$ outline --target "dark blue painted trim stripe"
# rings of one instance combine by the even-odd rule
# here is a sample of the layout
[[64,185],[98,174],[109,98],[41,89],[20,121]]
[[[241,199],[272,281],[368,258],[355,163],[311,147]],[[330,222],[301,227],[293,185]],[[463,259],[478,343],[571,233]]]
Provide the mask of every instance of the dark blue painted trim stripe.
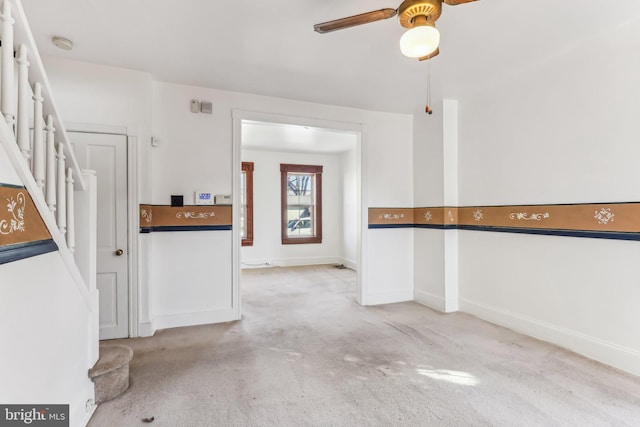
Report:
[[442,229],[447,230],[451,229],[455,229],[459,228],[455,225],[432,224],[431,224],[415,224],[414,226],[415,228],[436,229]]
[[610,232],[579,230],[549,229],[523,228],[495,227],[460,225],[418,224],[371,224],[367,228],[372,229],[418,228],[427,229],[452,230],[455,229],[476,231],[512,233],[572,237],[587,238],[634,241],[640,241],[640,233],[618,232]]
[[26,189],[26,187],[22,185],[9,184],[5,183],[0,183],[0,187],[10,188],[19,189]]
[[370,229],[384,229],[407,228],[416,228],[437,229],[456,229],[458,228],[454,225],[430,224],[369,224],[368,227]]
[[24,243],[0,247],[0,265],[48,253],[58,251],[58,248],[55,242],[51,239],[47,240]]
[[544,203],[522,204],[518,204],[512,205],[508,204],[502,205],[472,205],[450,206],[440,206],[432,207],[434,206],[418,207],[413,209],[448,209],[487,208],[508,208],[515,207],[513,208],[526,207],[540,207],[571,206],[601,205],[627,205],[640,204],[640,202],[635,202],[595,202],[573,203]]
[[510,233],[523,234],[545,235],[571,237],[607,239],[617,240],[640,241],[640,233],[616,232],[605,232],[597,231],[575,230],[551,229],[521,228],[495,227],[484,227],[461,225],[460,224],[459,229],[477,231],[484,231]]
[[141,227],[140,233],[165,232],[188,231],[217,231],[232,230],[232,225],[197,225],[195,226],[163,226],[145,227]]
[[369,224],[368,227],[370,229],[386,229],[405,228],[414,228],[414,224]]

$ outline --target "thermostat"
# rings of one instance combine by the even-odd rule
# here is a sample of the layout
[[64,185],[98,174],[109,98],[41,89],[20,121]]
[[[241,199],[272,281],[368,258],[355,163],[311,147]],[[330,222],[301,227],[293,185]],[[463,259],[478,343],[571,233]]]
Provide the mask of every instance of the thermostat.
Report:
[[196,192],[195,195],[195,204],[198,205],[213,205],[214,203],[213,197],[212,193],[208,192]]

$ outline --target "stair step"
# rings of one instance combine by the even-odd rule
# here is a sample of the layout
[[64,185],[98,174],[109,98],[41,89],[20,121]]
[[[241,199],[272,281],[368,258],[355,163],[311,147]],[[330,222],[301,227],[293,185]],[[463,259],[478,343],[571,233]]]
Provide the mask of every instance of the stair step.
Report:
[[95,385],[95,400],[97,404],[113,399],[126,391],[129,386],[129,363],[133,356],[133,350],[129,347],[118,344],[106,344],[100,343],[100,357],[94,367],[89,370],[89,376]]

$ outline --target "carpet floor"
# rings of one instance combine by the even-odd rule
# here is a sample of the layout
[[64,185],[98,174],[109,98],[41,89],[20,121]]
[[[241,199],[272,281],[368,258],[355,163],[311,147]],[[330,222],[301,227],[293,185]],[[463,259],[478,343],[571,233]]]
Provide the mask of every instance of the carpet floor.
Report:
[[443,314],[412,302],[362,308],[355,301],[355,272],[327,266],[308,267],[251,269],[242,271],[243,320],[237,322],[161,330],[152,337],[117,341],[135,349],[130,367],[131,388],[121,396],[99,406],[89,424],[93,427],[110,426],[419,426],[640,426],[640,379],[543,342],[461,313]]

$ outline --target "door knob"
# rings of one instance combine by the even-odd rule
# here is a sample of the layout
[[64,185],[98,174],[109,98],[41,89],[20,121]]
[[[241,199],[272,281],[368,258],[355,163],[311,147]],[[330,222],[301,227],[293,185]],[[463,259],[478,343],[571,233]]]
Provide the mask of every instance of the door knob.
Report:
[[122,256],[124,252],[122,249],[118,249],[113,253],[117,256]]

